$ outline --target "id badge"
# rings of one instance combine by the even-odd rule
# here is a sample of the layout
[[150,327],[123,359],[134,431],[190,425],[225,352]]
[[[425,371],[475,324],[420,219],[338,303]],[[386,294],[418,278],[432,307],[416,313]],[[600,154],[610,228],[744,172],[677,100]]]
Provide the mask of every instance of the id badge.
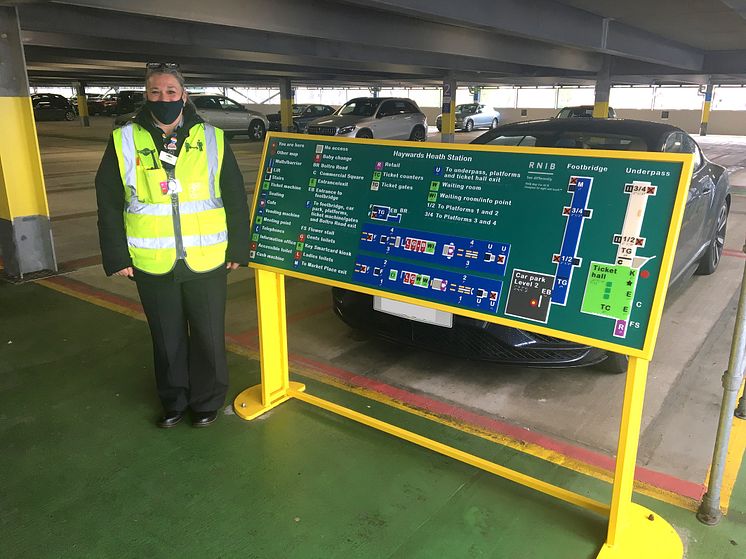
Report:
[[162,161],[171,165],[176,165],[177,161],[177,157],[176,156],[165,151],[160,151],[159,155],[159,159]]
[[180,182],[178,179],[169,179],[167,182],[168,190],[168,194],[179,194],[182,190]]

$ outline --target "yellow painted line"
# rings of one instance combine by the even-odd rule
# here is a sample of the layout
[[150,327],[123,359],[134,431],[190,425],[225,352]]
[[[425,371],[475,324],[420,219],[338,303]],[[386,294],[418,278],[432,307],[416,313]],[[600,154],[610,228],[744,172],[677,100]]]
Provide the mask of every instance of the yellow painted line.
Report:
[[[613,480],[613,472],[590,465],[549,449],[471,425],[460,423],[446,417],[439,416],[425,410],[411,406],[369,389],[350,385],[333,377],[294,363],[291,368],[292,372],[300,375],[412,414],[460,431],[525,453],[584,475],[612,484]],[[663,502],[695,512],[699,504],[696,500],[635,480],[635,491]],[[258,353],[241,347],[238,353],[258,359]]]
[[[477,437],[517,450],[584,475],[609,483],[613,483],[613,472],[590,465],[549,449],[475,426],[461,423],[403,403],[383,394],[364,388],[349,384],[302,364],[292,363],[291,372],[293,373],[406,412]],[[145,322],[144,313],[134,311],[126,306],[107,301],[94,294],[83,293],[75,288],[64,286],[49,280],[40,280],[36,283],[65,294]],[[699,503],[692,499],[664,490],[643,482],[635,481],[635,491],[658,500],[687,510],[696,511]],[[258,350],[228,341],[226,345],[229,352],[258,361],[260,356]],[[726,468],[726,472],[731,472],[732,482],[728,485],[727,500],[725,490],[722,497],[728,503],[740,462],[731,464]],[[742,428],[740,438],[741,444],[746,445],[746,421],[739,420]]]
[[[731,430],[722,483],[720,507],[723,514],[727,514],[735,484],[739,473],[746,447],[746,420],[733,417],[731,426]],[[744,389],[743,383],[739,395],[739,399],[743,397]],[[708,470],[706,484],[709,485],[710,470]]]
[[[94,292],[89,292],[76,286],[66,285],[57,281],[64,278],[53,278],[35,281],[35,283],[59,292],[107,309],[111,310],[142,321],[146,320],[144,313],[135,309],[111,300],[107,300],[100,295]],[[81,282],[81,286],[86,285]]]

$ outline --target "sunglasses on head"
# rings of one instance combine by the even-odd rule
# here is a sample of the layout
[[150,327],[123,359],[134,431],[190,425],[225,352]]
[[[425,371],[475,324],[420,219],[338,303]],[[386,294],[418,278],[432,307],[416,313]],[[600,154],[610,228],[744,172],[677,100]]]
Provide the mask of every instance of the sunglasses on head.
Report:
[[146,68],[150,70],[157,70],[164,69],[175,70],[179,70],[179,65],[180,64],[176,63],[151,62],[146,63]]

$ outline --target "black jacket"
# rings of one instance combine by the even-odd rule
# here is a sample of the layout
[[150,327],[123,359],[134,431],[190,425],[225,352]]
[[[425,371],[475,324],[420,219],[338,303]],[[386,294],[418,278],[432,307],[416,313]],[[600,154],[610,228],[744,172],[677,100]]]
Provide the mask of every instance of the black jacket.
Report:
[[[112,136],[108,143],[95,179],[98,208],[98,224],[100,245],[104,270],[108,276],[133,265],[128,250],[124,222],[124,189]],[[234,155],[226,141],[220,178],[220,188],[227,219],[228,239],[226,261],[247,265],[249,258],[249,212],[243,179]],[[191,127],[203,121],[197,114],[192,105],[188,103],[184,109],[184,122],[177,130],[177,154],[179,153]],[[162,148],[164,141],[162,131],[154,123],[147,108],[142,108],[134,121],[149,131],[157,148]],[[136,279],[143,279],[147,276],[169,280],[181,280],[204,276],[190,270],[180,261],[173,271],[163,276],[154,276],[135,269]]]

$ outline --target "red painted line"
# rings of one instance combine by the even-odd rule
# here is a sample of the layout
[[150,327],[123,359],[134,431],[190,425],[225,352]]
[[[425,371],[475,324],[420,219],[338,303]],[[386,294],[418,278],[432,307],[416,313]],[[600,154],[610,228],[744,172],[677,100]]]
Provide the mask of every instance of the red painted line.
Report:
[[139,303],[92,286],[86,283],[70,278],[63,276],[53,276],[55,277],[45,278],[45,282],[53,283],[75,291],[84,295],[124,307],[134,312],[143,313],[142,307]]
[[[349,384],[382,394],[401,403],[415,407],[442,417],[451,418],[459,422],[477,426],[491,432],[507,436],[520,441],[535,444],[545,449],[554,451],[570,458],[611,472],[615,471],[615,460],[609,456],[565,443],[514,425],[490,418],[435,400],[394,387],[381,382],[298,355],[290,354],[291,361],[303,364]],[[677,494],[697,500],[701,498],[705,491],[705,486],[641,467],[636,467],[635,478],[640,481]]]
[[723,249],[723,255],[739,258],[743,259],[746,258],[746,254],[744,252],[730,249]]
[[[508,423],[490,418],[377,381],[325,363],[296,354],[289,354],[290,362],[297,363],[339,380],[346,384],[358,387],[381,394],[400,403],[417,408],[435,415],[482,428],[490,432],[510,437],[515,440],[537,445],[545,449],[554,451],[582,463],[612,472],[615,468],[615,460],[610,456],[566,443],[554,439]],[[705,492],[705,486],[638,466],[635,471],[635,479],[664,490],[699,501]],[[142,307],[137,303],[73,279],[61,276],[45,279],[84,294],[122,306],[141,313]],[[258,348],[258,337],[256,329],[226,335],[227,341],[252,349]],[[321,306],[295,314],[297,320],[310,316],[321,308]]]
[[91,217],[97,215],[98,212],[94,210],[95,211],[82,212],[78,213],[55,216],[50,218],[50,221],[55,222],[73,219],[76,219],[84,217]]
[[[330,303],[327,302],[320,305],[303,310],[288,316],[286,320],[286,324],[293,324],[326,311],[330,311]],[[256,327],[230,336],[232,340],[239,344],[250,343],[255,347],[256,345],[255,340],[258,340],[258,327]]]
[[96,265],[101,264],[102,259],[100,255],[94,255],[92,256],[71,260],[63,262],[58,265],[61,270],[68,271],[74,271],[79,269]]

